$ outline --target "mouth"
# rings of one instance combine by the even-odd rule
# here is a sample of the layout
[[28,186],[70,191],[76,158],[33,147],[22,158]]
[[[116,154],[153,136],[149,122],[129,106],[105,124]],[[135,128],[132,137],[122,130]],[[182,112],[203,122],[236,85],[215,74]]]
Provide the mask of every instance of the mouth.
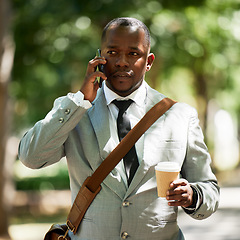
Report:
[[112,75],[114,78],[131,78],[132,76],[131,72],[117,72]]

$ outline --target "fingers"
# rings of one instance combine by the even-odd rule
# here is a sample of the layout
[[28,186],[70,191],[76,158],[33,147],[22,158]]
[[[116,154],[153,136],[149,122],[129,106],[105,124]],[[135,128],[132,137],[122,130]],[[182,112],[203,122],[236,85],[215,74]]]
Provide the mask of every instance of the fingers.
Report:
[[97,66],[100,64],[106,64],[106,62],[105,58],[101,57],[95,57],[95,58],[89,61],[85,77],[84,82],[86,83],[84,84],[89,83],[96,83],[95,79],[98,77],[100,77],[104,80],[106,80],[107,79],[104,73],[100,72],[101,71],[96,71]]
[[166,197],[169,202],[168,203],[169,206],[178,206],[187,207],[191,205],[192,203],[193,190],[187,180],[183,179],[178,179],[170,184],[170,188],[167,193],[167,197]]
[[96,69],[96,67],[100,64],[104,64],[102,65],[106,64],[106,62],[105,58],[101,57],[95,57],[95,58],[89,61],[87,69],[86,75],[90,75],[94,73],[95,73]]
[[181,179],[178,179],[174,181],[170,184],[170,188],[173,189],[179,186],[187,186],[185,185],[189,184],[187,180],[185,179],[179,178]]
[[83,84],[80,89],[80,91],[84,94],[84,98],[85,100],[89,100],[91,102],[95,99],[98,88],[100,87],[98,81],[95,81],[97,77],[101,77],[104,80],[108,79],[107,78],[105,74],[99,71],[96,71],[96,67],[100,64],[106,64],[107,61],[102,57],[95,57],[95,58],[89,61],[85,77]]

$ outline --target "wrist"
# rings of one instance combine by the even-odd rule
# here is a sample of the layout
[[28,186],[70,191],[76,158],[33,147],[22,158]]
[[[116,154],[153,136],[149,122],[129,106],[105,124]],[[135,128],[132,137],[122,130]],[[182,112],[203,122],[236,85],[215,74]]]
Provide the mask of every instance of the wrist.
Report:
[[189,208],[194,209],[195,209],[197,204],[198,198],[198,194],[196,190],[192,185],[191,187],[193,192],[192,199],[192,204],[186,208],[191,209]]

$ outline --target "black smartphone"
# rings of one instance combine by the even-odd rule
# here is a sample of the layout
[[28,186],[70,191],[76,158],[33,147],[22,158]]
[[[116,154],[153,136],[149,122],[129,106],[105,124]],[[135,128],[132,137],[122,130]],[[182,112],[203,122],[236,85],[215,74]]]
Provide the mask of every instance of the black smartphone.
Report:
[[[99,83],[99,87],[103,86],[102,85],[103,79],[101,77],[97,77],[94,83],[98,82]],[[100,71],[103,72],[103,66],[104,65],[100,64],[96,67],[96,71]],[[101,57],[101,53],[100,49],[97,49],[96,55],[97,57]]]

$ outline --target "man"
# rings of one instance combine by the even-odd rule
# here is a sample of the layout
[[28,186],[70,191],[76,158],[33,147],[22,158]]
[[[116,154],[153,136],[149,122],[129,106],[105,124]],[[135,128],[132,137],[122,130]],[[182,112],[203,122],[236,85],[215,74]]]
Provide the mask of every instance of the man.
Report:
[[[136,170],[130,182],[125,169],[125,162],[121,161],[102,183],[102,189],[88,209],[76,235],[71,239],[130,239],[139,240],[150,239],[175,240],[184,238],[177,224],[177,210],[180,205],[188,215],[196,219],[203,219],[208,217],[218,208],[219,190],[216,179],[210,168],[210,157],[205,145],[195,109],[183,103],[177,103],[159,119],[139,140],[135,145],[137,157]],[[34,127],[27,132],[21,141],[19,149],[19,155],[24,164],[31,168],[42,168],[58,161],[66,155],[69,170],[71,191],[73,201],[85,179],[92,174],[119,142],[117,121],[119,110],[114,100],[125,100],[132,99],[133,101],[125,112],[133,127],[151,107],[165,97],[148,86],[144,79],[146,72],[150,70],[154,60],[154,56],[150,51],[150,35],[146,26],[141,22],[132,18],[119,18],[110,22],[103,31],[101,47],[101,57],[97,57],[89,62],[83,84],[79,92],[69,94],[56,100],[53,108],[44,119],[36,123]],[[159,161],[170,161],[179,163],[181,167],[181,178],[170,184],[166,199],[158,198],[157,194],[154,168]],[[95,81],[96,77],[100,77],[104,80],[102,88],[99,88],[99,83]],[[100,63],[104,66],[103,72],[94,71]]]

